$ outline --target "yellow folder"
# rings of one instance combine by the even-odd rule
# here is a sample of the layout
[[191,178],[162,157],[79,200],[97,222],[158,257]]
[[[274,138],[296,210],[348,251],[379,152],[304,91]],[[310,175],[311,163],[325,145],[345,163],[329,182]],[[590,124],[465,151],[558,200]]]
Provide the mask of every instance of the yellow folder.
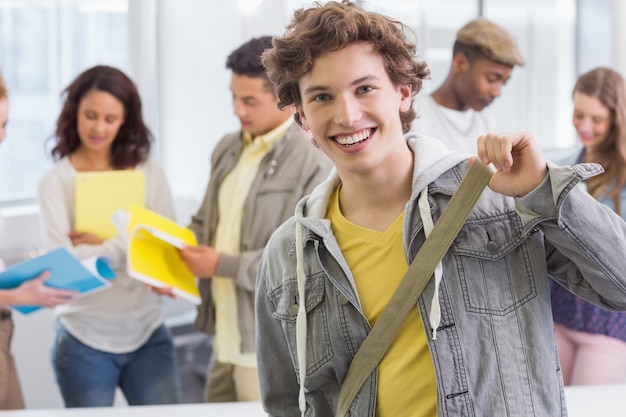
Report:
[[74,229],[78,231],[86,231],[107,239],[118,234],[118,231],[111,220],[111,215],[117,210],[129,211],[132,204],[144,205],[145,196],[144,177],[143,171],[137,170],[117,170],[115,171],[106,171],[77,173],[75,181],[75,220]]
[[178,250],[186,246],[195,246],[197,242],[195,235],[190,229],[182,227],[173,221],[139,205],[131,205],[128,228],[128,274],[132,277],[153,286],[171,288],[174,294],[196,304],[200,304],[201,298],[197,287],[196,278],[179,256]]

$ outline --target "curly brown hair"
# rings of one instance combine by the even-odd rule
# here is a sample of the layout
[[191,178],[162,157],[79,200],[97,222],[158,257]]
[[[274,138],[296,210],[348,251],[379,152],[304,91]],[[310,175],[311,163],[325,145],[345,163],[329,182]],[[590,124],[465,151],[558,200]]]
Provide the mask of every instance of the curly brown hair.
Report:
[[94,90],[107,92],[117,98],[123,104],[125,112],[125,119],[111,147],[111,162],[116,169],[132,168],[144,161],[148,158],[153,137],[143,120],[141,100],[137,88],[130,78],[121,71],[113,67],[100,65],[90,68],[79,75],[63,92],[64,100],[63,107],[57,121],[54,139],[56,143],[50,152],[56,161],[72,153],[79,147],[80,143],[77,127],[77,117],[79,104],[87,93]]
[[602,174],[586,180],[589,193],[595,198],[606,196],[614,200],[615,210],[620,216],[622,211],[621,202],[621,189],[626,186],[626,84],[623,77],[617,72],[609,68],[599,67],[585,73],[578,78],[572,93],[581,93],[596,98],[609,110],[612,122],[609,132],[605,140],[601,142],[592,154],[587,154],[584,162],[593,162],[600,163],[606,171]]
[[[291,21],[282,37],[273,37],[273,48],[266,50],[262,57],[262,62],[275,89],[281,108],[294,104],[299,107],[302,103],[298,81],[311,70],[315,58],[323,53],[340,50],[353,43],[362,41],[369,42],[382,57],[386,71],[392,82],[397,86],[411,85],[413,98],[421,89],[423,80],[428,78],[430,73],[425,62],[415,59],[416,45],[408,40],[406,33],[411,31],[400,22],[377,13],[365,11],[349,1],[332,1],[323,5],[316,1],[312,8],[296,10]],[[417,114],[412,106],[408,111],[400,113],[403,132],[408,133]]]

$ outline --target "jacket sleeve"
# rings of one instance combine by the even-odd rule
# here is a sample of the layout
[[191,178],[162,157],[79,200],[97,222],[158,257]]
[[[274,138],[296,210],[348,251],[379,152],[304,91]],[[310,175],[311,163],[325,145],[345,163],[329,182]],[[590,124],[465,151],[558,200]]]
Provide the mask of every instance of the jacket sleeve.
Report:
[[232,134],[224,136],[220,139],[211,154],[210,163],[210,176],[200,206],[194,215],[192,215],[190,224],[188,226],[194,233],[197,237],[198,243],[212,245],[209,241],[212,237],[208,236],[212,216],[217,217],[216,213],[211,213],[212,210],[216,210],[217,204],[217,200],[218,184],[223,174],[225,167],[229,169],[232,168],[229,158],[236,158],[239,152],[240,145],[238,143],[239,134]]
[[269,416],[294,417],[300,417],[300,413],[298,405],[299,385],[288,348],[288,344],[280,320],[274,317],[275,306],[268,295],[265,278],[266,270],[261,260],[256,295],[256,327],[257,331],[256,346],[258,369],[261,392],[261,399],[264,409]]
[[576,184],[582,180],[602,172],[602,168],[595,164],[580,164],[568,167],[560,167],[549,163],[549,174],[540,186],[524,197],[516,198],[516,208],[522,219],[525,231],[530,234],[533,229],[538,228],[543,232],[546,243],[546,259],[549,275],[571,291],[590,302],[608,309],[622,311],[626,310],[626,266],[626,224],[623,219],[607,207],[597,201]]
[[207,238],[204,234],[205,214],[208,204],[211,197],[207,189],[203,198],[203,201],[195,214],[191,216],[191,221],[188,226],[194,233],[199,243],[205,243]]

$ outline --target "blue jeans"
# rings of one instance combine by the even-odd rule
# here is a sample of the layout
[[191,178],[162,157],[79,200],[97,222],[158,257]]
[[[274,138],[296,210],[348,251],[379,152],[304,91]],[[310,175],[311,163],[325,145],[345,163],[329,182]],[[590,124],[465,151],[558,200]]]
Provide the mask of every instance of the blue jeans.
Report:
[[119,386],[129,405],[171,404],[180,402],[180,384],[172,339],[166,327],[162,325],[155,330],[147,342],[137,350],[129,353],[117,354],[100,351],[87,346],[75,338],[59,323],[52,355],[52,360],[57,381],[66,407],[98,407],[113,406],[115,390]]

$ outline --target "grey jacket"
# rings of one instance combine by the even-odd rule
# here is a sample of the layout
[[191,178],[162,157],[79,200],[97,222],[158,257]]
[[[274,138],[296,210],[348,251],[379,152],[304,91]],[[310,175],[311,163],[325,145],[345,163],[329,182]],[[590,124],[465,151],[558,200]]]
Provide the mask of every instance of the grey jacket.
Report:
[[[432,331],[428,318],[434,291],[432,279],[417,302],[437,376],[437,416],[532,416],[551,417],[567,415],[561,375],[554,338],[548,284],[548,276],[590,301],[611,309],[626,310],[626,262],[621,254],[626,253],[626,225],[622,219],[575,186],[580,180],[601,172],[601,167],[590,164],[562,168],[550,164],[548,178],[525,197],[513,199],[485,190],[443,261],[443,279],[439,293],[441,320],[435,341],[429,337]],[[299,416],[298,397],[300,380],[299,376],[296,322],[299,301],[296,246],[302,248],[302,265],[305,275],[306,343],[304,388],[306,401],[306,416],[326,417],[334,415],[340,388],[350,362],[371,328],[361,309],[353,278],[325,216],[328,197],[339,181],[335,175],[298,204],[295,215],[274,234],[261,261],[257,286],[257,352],[263,404],[270,416]],[[409,136],[409,144],[416,154],[412,197],[406,207],[403,235],[407,261],[411,261],[425,240],[417,203],[418,194],[427,188],[431,215],[436,222],[469,166],[457,156],[437,150],[427,139]],[[375,416],[377,375],[375,371],[365,384],[351,409],[351,417]],[[301,227],[302,245],[295,243],[296,230]]]
[[[310,139],[295,123],[263,159],[245,202],[241,234],[240,255],[221,254],[216,275],[234,279],[237,286],[238,318],[242,341],[242,352],[254,352],[255,343],[254,295],[259,258],[270,236],[280,224],[292,215],[296,203],[327,177],[332,167],[330,160],[310,143]],[[217,199],[219,188],[224,178],[235,166],[243,147],[241,132],[235,132],[222,138],[212,153],[210,178],[202,204],[196,215],[192,217],[190,228],[195,232],[200,244],[213,245],[218,222]],[[196,328],[210,334],[214,333],[214,311],[210,279],[199,279],[199,287],[203,301],[197,311]]]

